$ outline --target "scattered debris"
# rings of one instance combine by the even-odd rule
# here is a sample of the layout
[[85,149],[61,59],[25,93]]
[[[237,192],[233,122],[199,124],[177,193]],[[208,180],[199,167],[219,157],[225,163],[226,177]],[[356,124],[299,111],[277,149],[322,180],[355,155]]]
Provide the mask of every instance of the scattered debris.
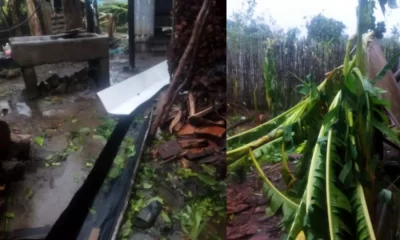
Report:
[[182,139],[178,140],[178,141],[182,148],[186,149],[193,148],[199,148],[208,146],[208,141],[206,139],[202,139],[195,138],[191,139]]
[[35,137],[35,143],[38,145],[42,147],[44,144],[44,138],[42,136],[39,136]]
[[169,127],[170,134],[171,133],[172,133],[177,125],[180,121],[182,116],[182,111],[179,109],[178,113],[176,114]]
[[0,69],[0,78],[9,79],[13,79],[18,77],[21,76],[21,72],[20,69]]
[[182,128],[181,128],[177,134],[177,135],[182,137],[185,136],[194,136],[195,131],[195,127],[189,124],[184,125]]
[[211,126],[207,127],[197,128],[195,131],[196,136],[201,137],[203,137],[211,140],[215,140],[217,141],[222,139],[225,135],[226,129],[222,127],[214,126]]
[[32,136],[28,134],[11,134],[11,156],[12,158],[16,158],[20,160],[26,160],[30,159],[31,147]]
[[268,206],[267,202],[261,191],[262,186],[255,176],[247,178],[245,183],[241,183],[229,182],[229,188],[227,188],[227,218],[228,220],[226,230],[226,240],[251,239],[279,239],[283,236],[279,226],[281,219],[277,216],[266,217],[266,210]]
[[48,95],[58,95],[62,94],[71,93],[84,90],[90,87],[91,81],[88,74],[88,68],[86,67],[70,76],[61,77],[57,74],[53,74],[48,78],[44,81],[40,82],[38,86],[38,90],[40,94],[45,96]]
[[189,160],[196,160],[204,158],[209,156],[213,154],[214,153],[214,149],[210,147],[206,147],[208,148],[200,148],[191,149],[186,155]]
[[176,140],[172,140],[158,147],[158,152],[160,155],[162,159],[167,159],[177,155],[181,153],[181,147],[177,141]]

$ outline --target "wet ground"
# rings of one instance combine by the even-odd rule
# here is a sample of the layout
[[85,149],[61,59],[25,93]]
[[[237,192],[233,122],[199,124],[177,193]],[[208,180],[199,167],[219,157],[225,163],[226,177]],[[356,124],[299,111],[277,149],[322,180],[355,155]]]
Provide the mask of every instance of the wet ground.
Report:
[[[263,183],[259,180],[258,173],[254,171],[246,175],[246,180],[242,182],[237,182],[232,180],[228,180],[227,195],[227,217],[228,219],[226,237],[227,240],[275,240],[282,239],[283,233],[280,226],[281,216],[267,216],[266,211],[268,203],[262,191],[262,187]],[[283,190],[285,187],[280,171],[268,172],[268,176],[279,189]]]
[[[282,239],[283,233],[280,226],[281,216],[267,216],[266,212],[268,205],[268,201],[262,191],[263,182],[259,179],[257,171],[253,170],[247,174],[244,180],[233,178],[227,180],[227,217],[228,221],[226,226],[226,239],[231,240],[273,240]],[[240,121],[244,118],[253,118],[253,120],[240,125],[230,131],[231,136],[255,127],[261,123],[257,118],[261,114],[241,108],[229,112],[228,116],[228,126]],[[273,171],[263,171],[279,190],[284,190],[285,186],[280,169],[282,168],[278,165],[272,167]],[[261,120],[265,121],[267,117]]]
[[[74,194],[81,185],[90,170],[90,162],[97,158],[105,142],[92,137],[96,129],[102,122],[102,117],[107,115],[96,95],[95,90],[91,88],[79,92],[43,98],[32,102],[23,102],[21,92],[24,87],[22,77],[11,80],[0,79],[0,108],[8,108],[8,114],[0,117],[0,119],[7,122],[14,133],[27,134],[32,135],[32,159],[27,162],[28,170],[24,180],[12,185],[12,194],[8,200],[8,216],[14,216],[9,218],[8,230],[37,227],[52,225],[67,205]],[[47,65],[35,68],[39,81],[43,81],[56,72],[60,77],[73,74],[87,65],[83,63],[65,63],[53,65]],[[120,82],[135,73],[122,73],[122,66],[127,59],[111,59],[110,72],[112,83]],[[137,55],[136,62],[138,71],[142,71],[164,60],[164,57],[156,57],[144,55]],[[78,143],[72,140],[77,137],[78,132]]]

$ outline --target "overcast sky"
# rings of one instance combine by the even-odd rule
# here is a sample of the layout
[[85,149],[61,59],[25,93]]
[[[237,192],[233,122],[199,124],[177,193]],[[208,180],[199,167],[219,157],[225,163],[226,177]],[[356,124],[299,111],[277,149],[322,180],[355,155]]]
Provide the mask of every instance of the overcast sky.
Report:
[[[256,16],[264,16],[268,19],[268,15],[274,19],[279,27],[286,30],[291,27],[299,27],[305,34],[305,27],[306,21],[305,17],[313,16],[321,13],[325,16],[341,21],[347,26],[346,33],[353,34],[356,32],[356,17],[355,13],[358,0],[277,0],[259,0],[255,12]],[[380,8],[379,4],[376,4],[377,7],[375,15],[378,21],[385,21],[387,30],[388,33],[394,25],[400,24],[400,8],[392,10],[392,9],[387,10],[386,16],[384,17]],[[228,8],[228,18],[236,10],[242,9],[242,0],[227,0]]]

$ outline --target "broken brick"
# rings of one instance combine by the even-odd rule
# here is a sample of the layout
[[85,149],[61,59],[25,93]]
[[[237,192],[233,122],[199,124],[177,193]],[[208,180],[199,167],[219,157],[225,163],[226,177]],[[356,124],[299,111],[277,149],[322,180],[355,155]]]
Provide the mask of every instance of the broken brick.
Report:
[[160,155],[162,159],[167,159],[180,154],[182,150],[182,149],[179,143],[175,140],[172,140],[158,147],[158,152]]
[[202,159],[197,162],[200,164],[206,164],[206,163],[208,164],[216,162],[219,160],[220,160],[224,161],[225,159],[226,158],[216,155],[214,156],[209,156]]
[[203,137],[209,139],[222,139],[225,135],[226,129],[222,127],[216,126],[210,126],[206,127],[200,128],[195,129],[195,134],[200,137]]
[[201,149],[195,149],[189,150],[187,154],[186,155],[189,160],[195,160],[206,157],[216,152],[211,148],[209,147]]
[[199,148],[208,146],[208,141],[204,139],[180,139],[182,140],[178,140],[178,141],[180,145],[183,149],[194,148]]
[[179,129],[178,136],[193,135],[194,135],[196,129],[195,128],[195,127],[189,124],[184,125],[180,130]]

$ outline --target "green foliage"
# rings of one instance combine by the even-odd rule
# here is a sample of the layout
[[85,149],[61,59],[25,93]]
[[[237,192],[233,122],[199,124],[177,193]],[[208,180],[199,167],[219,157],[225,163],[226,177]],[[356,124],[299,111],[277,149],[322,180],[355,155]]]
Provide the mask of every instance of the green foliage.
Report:
[[325,17],[321,14],[317,14],[319,15],[314,16],[311,20],[307,25],[306,27],[308,32],[308,37],[317,41],[324,42],[333,42],[331,43],[339,42],[343,34],[346,27],[343,23],[334,19]]
[[[378,81],[390,67],[391,61],[382,70],[375,79],[366,79],[360,70],[351,62],[348,50],[344,66],[334,70],[321,85],[316,88],[312,86],[302,86],[303,92],[307,97],[300,103],[274,119],[260,126],[228,139],[228,147],[235,143],[237,147],[227,152],[228,170],[233,171],[232,166],[240,162],[245,165],[249,158],[264,181],[265,196],[270,200],[272,213],[281,211],[288,235],[288,239],[295,239],[299,234],[304,233],[307,239],[376,239],[370,216],[367,196],[364,192],[369,191],[375,178],[376,154],[374,147],[370,147],[377,130],[396,143],[400,143],[398,137],[389,127],[389,121],[384,112],[387,102],[379,98],[383,90],[374,87],[371,80]],[[279,191],[264,174],[259,164],[269,158],[276,158],[265,151],[258,157],[252,153],[257,151],[260,145],[274,144],[275,149],[279,146],[278,137],[282,137],[280,142],[296,149],[301,145],[303,156],[294,177],[287,181],[289,189],[295,179],[294,189],[285,192]],[[282,148],[281,156],[283,165],[287,165],[286,154]],[[309,133],[314,131],[319,128],[318,136],[314,137]],[[286,179],[291,174],[286,166]],[[246,149],[250,154],[245,154]]]
[[289,44],[289,46],[294,44],[297,39],[298,41],[298,37],[300,34],[301,33],[299,28],[292,28],[288,29],[288,30],[286,34],[286,41],[288,46]]
[[190,205],[186,205],[183,209],[174,215],[173,217],[179,221],[183,232],[187,235],[188,239],[195,240],[201,239],[201,235],[208,235],[208,233],[204,233],[205,228],[209,222],[215,214],[215,211],[223,211],[223,208],[216,208],[211,198],[206,198],[195,202]]
[[398,24],[394,26],[391,30],[391,34],[394,39],[398,41],[399,39],[400,41],[400,25]]
[[232,49],[238,48],[240,46],[245,47],[249,47],[254,45],[254,36],[265,36],[272,35],[272,31],[269,26],[263,18],[259,17],[254,17],[254,12],[256,5],[256,0],[244,0],[242,3],[242,7],[240,11],[235,11],[227,20],[227,36],[231,45],[229,48]]
[[387,30],[386,27],[385,22],[381,22],[383,21],[376,23],[376,26],[374,30],[375,36],[378,39],[382,39]]
[[362,34],[367,32],[369,30],[373,30],[377,39],[382,39],[383,35],[386,31],[386,27],[385,22],[376,22],[376,18],[374,14],[374,10],[376,9],[376,4],[375,0],[362,0],[363,4],[366,6],[362,8],[365,9],[359,12],[361,12],[361,16],[362,22],[359,26],[359,29]]
[[[105,181],[105,190],[107,190],[109,182],[119,177],[125,167],[127,159],[137,154],[135,152],[134,140],[131,136],[126,136],[121,144],[117,155],[115,158],[112,166],[108,173],[108,175]],[[105,116],[102,120],[102,124],[95,130],[98,135],[94,135],[93,138],[104,139],[108,139],[113,131],[117,123],[114,119]],[[79,132],[86,132],[87,130],[83,128]]]
[[136,177],[134,188],[125,216],[119,239],[125,240],[130,239],[132,233],[142,230],[134,227],[136,216],[139,211],[146,206],[153,200],[159,200],[163,205],[163,209],[161,213],[161,219],[152,227],[148,231],[152,232],[157,239],[169,239],[171,233],[178,229],[191,239],[218,239],[214,230],[209,230],[215,226],[220,226],[221,220],[226,219],[225,182],[215,180],[215,167],[208,165],[198,165],[199,169],[193,171],[192,169],[179,167],[174,164],[165,164],[161,167],[156,163],[149,161],[151,157],[151,151],[149,147],[145,152]]
[[283,85],[279,83],[278,77],[275,64],[275,56],[273,51],[275,46],[275,42],[271,39],[267,39],[266,44],[266,55],[264,61],[263,67],[264,75],[264,85],[266,100],[270,113],[275,116],[283,107],[284,102],[283,91]]
[[[135,192],[131,198],[126,213],[123,224],[121,227],[119,239],[124,240],[128,240],[133,232],[134,228],[135,217],[141,209],[145,207],[153,200],[157,200],[163,203],[162,199],[158,197],[152,198],[148,197],[148,194],[145,194],[149,187],[155,185],[156,179],[155,171],[153,167],[146,163],[142,163],[138,171],[137,176],[135,180],[134,190]],[[162,214],[166,214],[163,210]]]
[[293,219],[295,213],[299,206],[296,202],[289,198],[279,191],[265,175],[254,155],[250,149],[249,154],[252,161],[257,171],[264,182],[263,192],[269,202],[269,205],[266,212],[272,215],[278,213],[276,212],[282,211],[284,217],[283,222],[287,225],[291,223]]
[[104,117],[103,119],[102,117],[102,123],[98,128],[97,126],[96,132],[100,135],[104,137],[105,139],[109,138],[117,123],[114,119],[108,117]]
[[[5,14],[4,18],[2,14],[0,14],[0,26],[4,29],[10,27],[14,20],[12,18],[12,14],[14,14],[19,18],[19,22],[25,20],[27,12],[26,3],[26,1],[16,0],[3,0],[5,1],[0,1],[0,8],[4,13]],[[10,6],[14,6],[16,8],[10,8]],[[8,24],[7,24],[3,21],[6,20]]]
[[118,27],[122,26],[127,25],[128,17],[127,19],[128,10],[128,6],[127,2],[117,2],[119,3],[114,3],[104,4],[100,6],[99,5],[100,20],[107,14],[111,14],[114,18],[116,22],[116,26]]

